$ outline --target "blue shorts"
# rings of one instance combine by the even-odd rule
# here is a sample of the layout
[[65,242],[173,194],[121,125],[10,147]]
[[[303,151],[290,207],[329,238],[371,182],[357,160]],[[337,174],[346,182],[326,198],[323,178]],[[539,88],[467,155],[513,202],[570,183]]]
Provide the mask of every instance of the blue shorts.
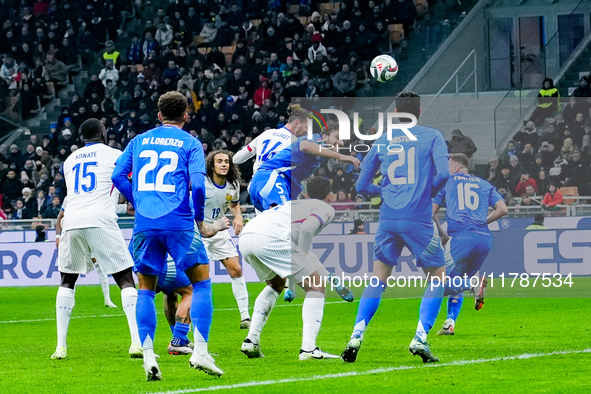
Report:
[[436,228],[433,223],[426,223],[403,220],[380,220],[378,224],[378,228],[375,235],[374,250],[374,259],[382,262],[391,266],[395,266],[405,245],[415,257],[417,261],[417,266],[425,268],[433,268],[440,267],[445,265],[443,250],[440,243],[440,239]]
[[279,205],[287,201],[291,200],[290,195],[291,188],[290,181],[281,174],[273,170],[258,170],[251,181],[248,190],[250,194],[252,203],[257,210],[262,211],[269,209],[272,205]]
[[492,236],[488,234],[469,232],[462,232],[451,237],[445,249],[445,253],[446,275],[450,277],[467,275],[471,277],[480,269],[484,262],[492,247]]
[[178,268],[173,260],[169,258],[165,266],[165,270],[158,275],[158,286],[156,292],[161,291],[165,294],[171,294],[177,289],[190,286],[191,282],[185,273]]
[[197,264],[208,264],[209,260],[199,232],[195,230],[172,231],[170,230],[149,230],[133,234],[133,258],[138,272],[145,275],[160,275],[164,270],[168,253],[176,263],[177,266],[182,272]]

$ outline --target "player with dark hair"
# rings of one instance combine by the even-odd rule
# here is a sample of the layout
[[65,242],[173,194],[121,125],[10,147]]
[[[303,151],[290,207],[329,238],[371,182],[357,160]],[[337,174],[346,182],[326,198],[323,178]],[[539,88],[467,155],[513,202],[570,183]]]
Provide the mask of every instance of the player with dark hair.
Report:
[[80,130],[86,145],[68,157],[63,166],[67,190],[67,194],[62,209],[67,215],[60,214],[60,231],[56,233],[61,284],[56,297],[57,347],[51,358],[62,359],[67,357],[67,346],[66,341],[72,310],[74,306],[75,285],[79,275],[84,275],[93,270],[93,256],[98,260],[97,264],[105,275],[112,275],[121,290],[122,305],[127,318],[132,340],[129,350],[130,357],[142,357],[142,350],[136,320],[136,305],[138,294],[132,274],[133,261],[128,251],[122,234],[117,222],[116,208],[119,194],[113,187],[112,176],[116,161],[122,153],[105,145],[105,128],[99,120],[92,118],[82,123]]
[[[491,184],[480,178],[468,174],[469,160],[465,153],[450,154],[449,167],[451,176],[444,187],[433,200],[433,218],[437,226],[441,238],[445,247],[445,259],[447,275],[453,281],[453,277],[472,277],[481,267],[492,246],[492,237],[487,226],[507,214],[508,210],[503,198]],[[478,286],[471,287],[469,281],[458,286],[449,286],[446,282],[445,295],[449,295],[447,306],[447,319],[437,335],[454,335],[456,321],[461,309],[465,290],[470,290],[475,298],[475,310],[481,309],[484,302],[484,292],[487,284],[486,277],[482,276]],[[447,230],[451,238],[446,233],[440,225],[436,214],[445,202],[447,209]],[[488,214],[488,207],[493,207],[493,212]]]
[[327,203],[330,190],[330,183],[326,178],[316,177],[308,181],[307,198],[283,203],[258,215],[245,226],[240,236],[241,253],[245,259],[255,270],[259,278],[267,283],[255,301],[252,322],[248,334],[240,350],[250,358],[263,358],[260,346],[261,333],[281,291],[285,285],[286,278],[291,278],[307,292],[302,309],[303,330],[301,347],[299,355],[300,360],[335,358],[339,357],[321,351],[316,345],[316,339],[321,325],[325,300],[323,275],[320,271],[321,264],[317,256],[309,251],[313,237],[319,233],[334,218],[335,210]]
[[[235,234],[239,235],[243,227],[243,220],[239,203],[240,191],[240,172],[236,164],[232,162],[232,153],[225,150],[219,150],[209,153],[206,159],[206,183],[205,222],[212,224],[217,220],[225,216],[229,208],[234,217],[233,226]],[[250,321],[248,293],[241,266],[238,252],[232,241],[228,231],[222,231],[212,237],[204,239],[204,244],[208,252],[209,259],[215,261],[221,261],[231,277],[232,291],[237,302],[241,318],[240,329],[249,329]]]
[[[228,220],[224,218],[215,222],[213,226],[204,222],[205,190],[205,163],[202,145],[198,140],[181,129],[188,117],[186,98],[180,93],[172,91],[161,96],[158,102],[158,117],[162,125],[146,132],[131,141],[117,162],[112,181],[135,208],[134,247],[134,261],[138,272],[139,286],[137,311],[139,334],[144,353],[144,367],[147,380],[161,380],[161,373],[153,348],[156,325],[156,312],[154,302],[158,276],[163,270],[168,254],[173,258],[179,268],[186,273],[193,287],[193,294],[190,311],[191,320],[194,325],[194,350],[190,360],[190,366],[220,377],[224,372],[216,366],[207,349],[207,344],[212,321],[213,307],[207,256],[200,236],[209,237],[228,228]],[[134,174],[131,184],[128,178],[130,172]],[[192,207],[190,201],[192,185]]]
[[[389,143],[386,133],[377,139],[361,165],[361,172],[356,185],[358,193],[381,195],[383,202],[380,208],[378,228],[375,235],[373,273],[379,280],[377,287],[371,284],[365,289],[361,298],[352,335],[342,355],[345,362],[354,362],[363,341],[363,334],[378,308],[388,279],[405,245],[407,246],[430,281],[437,276],[442,282],[445,275],[445,264],[443,252],[432,218],[431,198],[437,194],[449,177],[448,155],[445,139],[439,130],[417,125],[408,129],[416,138],[412,139],[399,129],[392,130],[392,136],[404,149],[396,152],[378,148]],[[444,288],[430,283],[426,287],[421,304],[417,329],[409,348],[412,354],[421,356],[424,362],[435,362],[440,361],[431,353],[427,340],[427,335],[434,323],[442,301]],[[402,92],[396,99],[396,112],[410,112],[418,118],[420,114],[420,97],[414,92]],[[371,183],[378,169],[383,177],[380,187]]]

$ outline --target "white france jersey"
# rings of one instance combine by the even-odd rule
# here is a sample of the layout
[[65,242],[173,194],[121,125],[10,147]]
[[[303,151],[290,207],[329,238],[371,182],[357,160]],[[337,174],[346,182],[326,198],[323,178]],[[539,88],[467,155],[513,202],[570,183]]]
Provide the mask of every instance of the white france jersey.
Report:
[[63,168],[67,190],[67,194],[63,206],[65,215],[62,224],[63,230],[96,227],[119,228],[117,224],[117,206],[119,194],[118,190],[114,188],[111,178],[116,161],[122,152],[101,143],[87,145],[71,154],[64,163]]
[[310,240],[304,240],[300,239],[300,231],[302,223],[311,217],[318,221],[316,230],[313,236],[317,235],[324,227],[334,219],[335,211],[330,205],[323,201],[315,199],[302,199],[300,200],[288,201],[280,205],[265,211],[250,220],[244,228],[242,233],[252,233],[285,239],[289,239],[298,246],[304,243],[309,243]]
[[297,138],[285,127],[278,129],[270,129],[265,131],[234,155],[233,162],[236,164],[242,164],[251,158],[256,155],[256,159],[253,168],[253,174],[256,173],[261,164],[271,159],[274,155],[290,145]]
[[239,185],[231,185],[228,181],[223,187],[216,184],[208,177],[206,177],[205,184],[206,189],[205,212],[205,216],[204,221],[207,223],[212,223],[216,220],[222,218],[226,213],[231,203],[239,203],[240,197],[240,190]]

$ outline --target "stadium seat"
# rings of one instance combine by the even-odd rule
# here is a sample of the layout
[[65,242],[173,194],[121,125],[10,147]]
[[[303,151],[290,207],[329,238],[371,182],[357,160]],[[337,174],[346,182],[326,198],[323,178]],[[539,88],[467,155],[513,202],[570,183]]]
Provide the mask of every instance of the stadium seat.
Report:
[[221,47],[221,51],[225,56],[227,65],[231,64],[233,54],[236,48],[235,43],[234,45]]
[[564,198],[563,203],[563,204],[568,205],[570,205],[576,202],[578,200],[572,199],[568,199],[565,197],[569,196],[578,196],[578,187],[574,187],[572,186],[570,187],[561,187],[560,190]]
[[144,65],[142,64],[136,64],[135,66],[138,72],[139,73],[143,73],[144,69]]
[[297,14],[299,11],[299,5],[297,4],[293,4],[289,6],[289,13],[293,14]]
[[261,24],[262,20],[260,19],[254,19],[250,21],[255,28],[259,26]]
[[298,16],[298,18],[303,25],[306,26],[309,18],[305,16]]
[[323,3],[319,4],[318,11],[321,12],[333,12],[335,8],[335,7],[334,3],[330,3]]

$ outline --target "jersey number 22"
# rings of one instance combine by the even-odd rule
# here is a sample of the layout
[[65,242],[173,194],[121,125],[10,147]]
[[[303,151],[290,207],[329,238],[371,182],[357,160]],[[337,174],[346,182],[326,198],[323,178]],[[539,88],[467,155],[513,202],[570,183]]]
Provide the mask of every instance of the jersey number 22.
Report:
[[[170,151],[164,151],[159,154],[153,150],[145,150],[140,153],[138,157],[150,159],[138,172],[138,191],[152,191],[174,193],[176,189],[175,184],[164,184],[164,178],[167,174],[176,170],[177,168],[179,159],[177,153]],[[168,164],[164,165],[158,169],[155,175],[155,182],[151,183],[147,182],[147,174],[155,170],[159,164],[159,160],[171,160]]]

